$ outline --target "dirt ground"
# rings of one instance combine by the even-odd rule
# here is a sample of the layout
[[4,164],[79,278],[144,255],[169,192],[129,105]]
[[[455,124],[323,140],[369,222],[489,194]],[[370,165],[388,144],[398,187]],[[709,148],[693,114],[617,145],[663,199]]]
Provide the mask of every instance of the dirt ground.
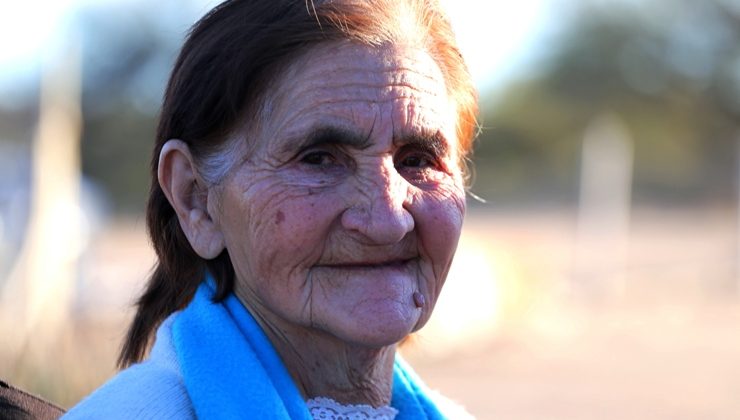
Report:
[[[507,272],[520,286],[519,297],[498,320],[496,329],[485,335],[473,333],[451,351],[440,355],[423,346],[409,349],[409,358],[429,384],[466,406],[478,419],[740,419],[740,296],[737,292],[737,237],[732,215],[720,210],[686,211],[647,210],[633,215],[626,250],[618,266],[621,272],[594,273],[583,278],[572,274],[578,247],[575,221],[566,213],[543,215],[503,214],[490,218],[472,218],[468,235],[491,238],[490,258],[501,262],[500,249],[506,250],[520,269]],[[444,343],[444,337],[431,337],[429,344]]]
[[420,350],[411,359],[418,372],[433,387],[464,405],[480,419],[740,419],[740,340],[738,334],[740,307],[734,303],[713,305],[688,311],[684,308],[611,308],[604,310],[587,310],[571,315],[585,318],[571,333],[553,337],[541,332],[526,330],[498,337],[485,343],[469,342],[470,348],[441,358],[425,357]]
[[[605,238],[581,233],[572,210],[526,210],[482,214],[470,212],[456,261],[431,323],[403,348],[403,353],[429,385],[463,405],[479,419],[740,419],[740,294],[737,287],[738,243],[734,213],[720,209],[688,210],[645,209],[634,213],[628,230]],[[96,235],[81,264],[81,277],[71,325],[52,346],[39,348],[31,341],[24,352],[8,355],[8,346],[0,346],[0,377],[68,407],[114,373],[115,352],[130,313],[129,306],[154,260],[148,249],[141,220],[116,222]],[[14,320],[3,319],[0,324],[7,332]]]

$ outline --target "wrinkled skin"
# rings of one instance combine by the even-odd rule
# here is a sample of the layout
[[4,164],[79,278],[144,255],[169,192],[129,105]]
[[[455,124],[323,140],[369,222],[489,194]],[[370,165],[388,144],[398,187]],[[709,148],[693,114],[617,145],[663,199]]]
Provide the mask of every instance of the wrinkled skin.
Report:
[[[238,162],[219,185],[214,213],[236,272],[235,294],[265,325],[282,333],[296,329],[312,335],[320,331],[352,345],[379,347],[394,344],[427,322],[451,264],[461,228],[465,206],[463,180],[457,152],[455,132],[455,110],[447,95],[440,69],[428,54],[415,48],[396,47],[379,50],[348,43],[321,45],[296,63],[276,82],[277,92],[270,96],[267,123],[252,137],[245,139],[245,160]],[[417,308],[411,295],[418,290],[425,298],[425,306]]]
[[411,46],[391,45],[379,48],[337,42],[314,47],[279,75],[263,105],[261,123],[249,124],[229,141],[229,156],[239,156],[220,181],[211,186],[200,177],[186,143],[175,139],[166,142],[160,156],[159,179],[193,248],[202,258],[213,258],[226,248],[236,271],[235,294],[261,325],[305,397],[328,396],[342,403],[389,404],[396,343],[426,323],[442,288],[456,248],[465,209],[465,196],[456,135],[456,109],[448,96],[440,68],[425,51]]

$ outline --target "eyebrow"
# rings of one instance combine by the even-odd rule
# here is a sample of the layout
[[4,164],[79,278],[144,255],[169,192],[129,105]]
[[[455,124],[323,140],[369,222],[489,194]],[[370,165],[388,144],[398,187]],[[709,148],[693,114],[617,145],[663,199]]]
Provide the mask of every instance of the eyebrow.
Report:
[[333,126],[322,126],[311,130],[308,135],[295,137],[288,140],[283,148],[284,151],[303,150],[314,146],[331,144],[347,146],[363,150],[371,146],[370,135],[363,135],[359,133],[345,128]]
[[405,146],[412,146],[419,147],[432,153],[436,156],[446,156],[449,151],[449,144],[442,132],[438,131],[423,130],[422,132],[402,137],[398,139],[394,139],[394,143],[402,147]]
[[[297,136],[289,139],[282,148],[284,152],[291,152],[297,150],[303,150],[320,145],[340,145],[352,147],[361,150],[366,149],[372,145],[371,133],[364,135],[358,132],[342,127],[332,126],[321,126],[311,130],[308,135]],[[393,143],[398,147],[413,146],[421,148],[430,152],[437,156],[446,156],[449,151],[449,143],[440,130],[424,130],[423,128],[421,132],[394,138]]]

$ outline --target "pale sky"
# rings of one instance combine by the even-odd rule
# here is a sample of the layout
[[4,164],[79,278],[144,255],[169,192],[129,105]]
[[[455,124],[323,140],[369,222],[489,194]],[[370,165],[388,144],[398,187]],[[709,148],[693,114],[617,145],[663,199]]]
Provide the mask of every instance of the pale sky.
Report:
[[[478,87],[486,87],[508,77],[518,63],[530,53],[534,40],[548,24],[548,7],[552,0],[441,0],[447,9],[456,31],[459,42]],[[45,51],[51,49],[75,9],[85,4],[116,3],[132,2],[132,0],[0,0],[0,81],[0,87],[10,85],[34,72]],[[194,19],[220,1],[217,0],[194,0]]]

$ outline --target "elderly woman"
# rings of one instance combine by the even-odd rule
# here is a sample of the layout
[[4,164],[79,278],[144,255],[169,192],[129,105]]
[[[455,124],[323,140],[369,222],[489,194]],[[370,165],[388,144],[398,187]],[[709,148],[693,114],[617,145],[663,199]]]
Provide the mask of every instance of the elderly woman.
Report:
[[127,368],[69,412],[69,417],[92,418],[442,418],[462,415],[443,398],[430,392],[396,353],[398,343],[427,322],[444,283],[458,242],[465,209],[464,161],[471,148],[477,108],[476,95],[446,18],[433,0],[344,0],[324,1],[232,0],[221,4],[194,26],[179,56],[166,91],[155,148],[147,222],[158,259],[122,349],[120,364]]

